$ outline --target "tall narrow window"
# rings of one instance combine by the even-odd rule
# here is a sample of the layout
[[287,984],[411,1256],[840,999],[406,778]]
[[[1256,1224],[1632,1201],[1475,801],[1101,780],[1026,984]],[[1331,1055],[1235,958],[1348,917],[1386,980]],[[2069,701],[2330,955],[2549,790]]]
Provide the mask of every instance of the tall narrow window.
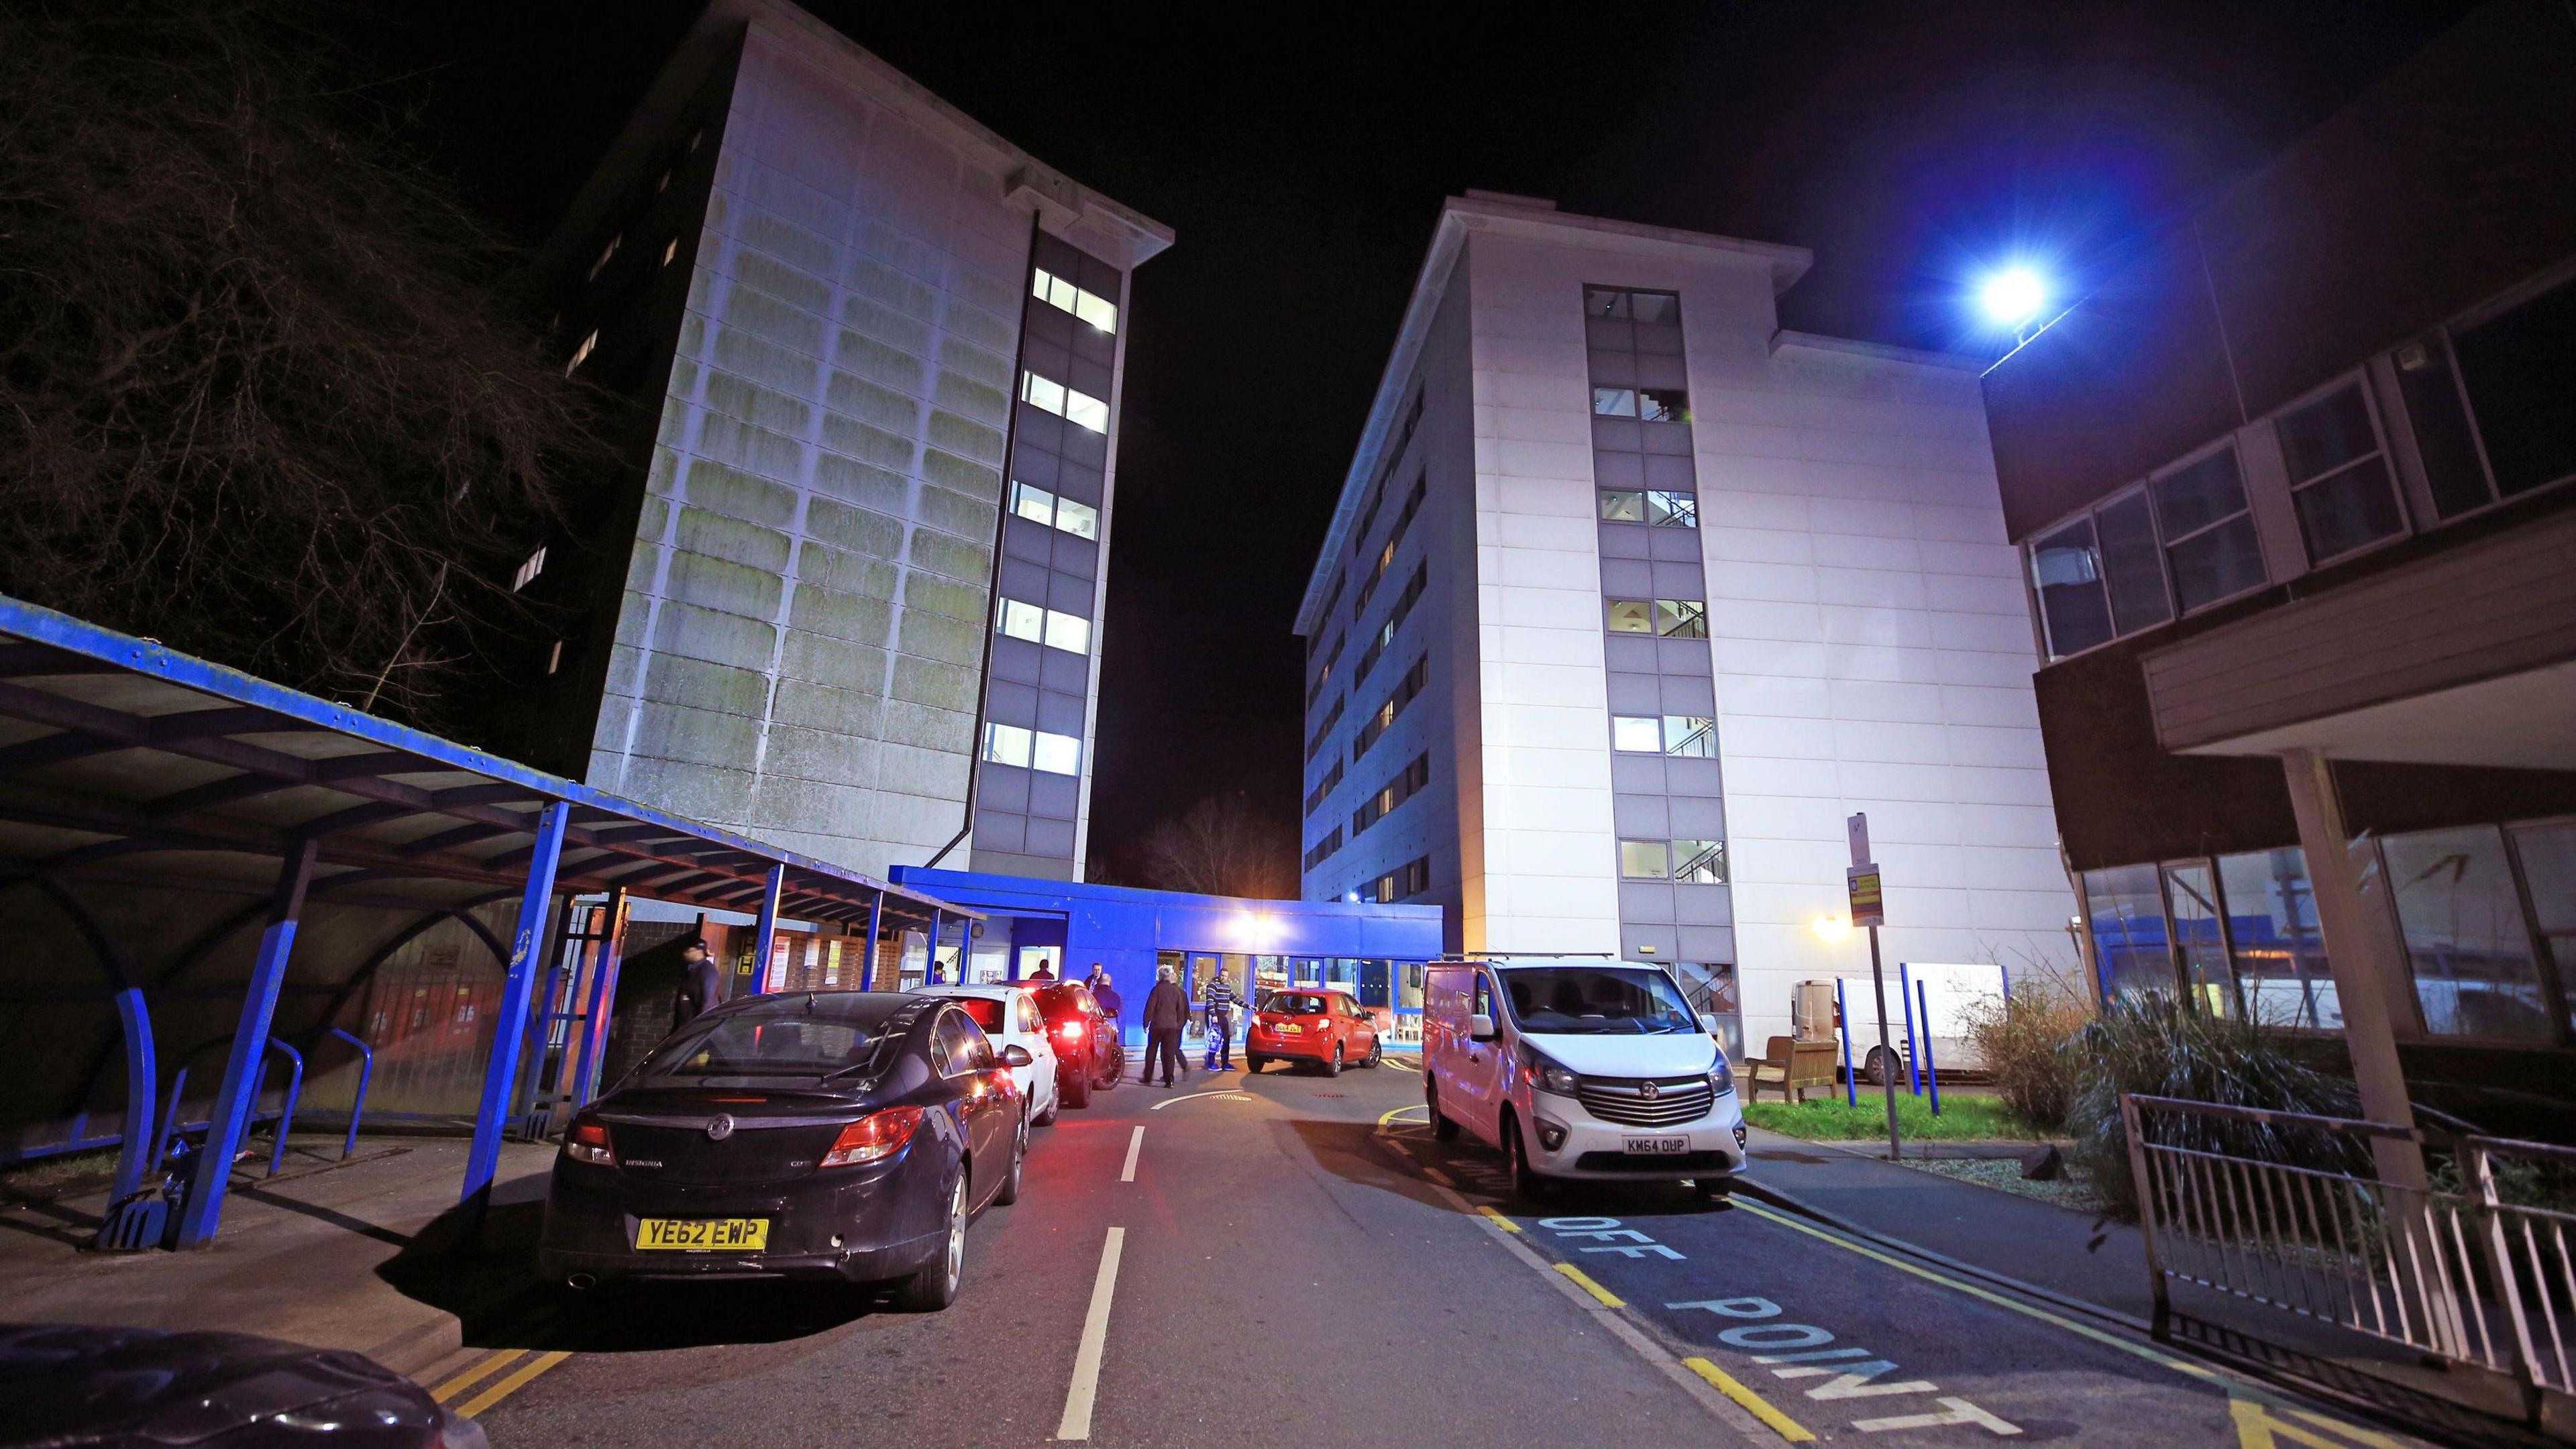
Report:
[[2424,1024],[2432,1034],[2545,1043],[2556,1040],[2555,1011],[2544,988],[2501,830],[2485,825],[2384,837],[2382,851]]
[[2204,1009],[2219,1017],[2236,1015],[2236,995],[2223,932],[2224,915],[2219,909],[2213,870],[2205,860],[2164,866],[2165,888],[2175,954],[2183,973],[2185,988]]
[[2172,959],[2167,944],[2156,866],[2138,865],[2087,872],[2082,877],[2087,911],[2105,996],[2161,994],[2170,997],[2175,987]]
[[2321,564],[2403,531],[2405,525],[2370,407],[2358,381],[2280,417],[2276,425],[2289,475],[2291,494],[2311,564]]
[[2397,348],[2393,357],[2398,385],[2437,514],[2445,520],[2484,506],[2495,500],[2465,406],[2447,340],[2439,331]]
[[2096,524],[2101,561],[2116,633],[2125,634],[2164,623],[2173,616],[2146,491],[2137,488],[2096,510]]
[[2235,968],[2245,1009],[2252,1020],[2266,1026],[2324,1030],[2340,1029],[2342,1018],[2302,849],[2290,847],[2218,858],[2217,864]]
[[2576,409],[2569,406],[2567,379],[2576,375],[2576,283],[2568,281],[2454,335],[2455,355],[2497,489],[2508,498],[2576,475]]
[[2266,578],[2255,526],[2242,483],[2236,452],[2232,444],[2151,481],[2149,487],[2180,607],[2185,613],[2261,585]]
[[2086,515],[2036,539],[2030,546],[2030,567],[2051,658],[2064,658],[2108,641],[2114,634],[2103,585],[2092,519]]

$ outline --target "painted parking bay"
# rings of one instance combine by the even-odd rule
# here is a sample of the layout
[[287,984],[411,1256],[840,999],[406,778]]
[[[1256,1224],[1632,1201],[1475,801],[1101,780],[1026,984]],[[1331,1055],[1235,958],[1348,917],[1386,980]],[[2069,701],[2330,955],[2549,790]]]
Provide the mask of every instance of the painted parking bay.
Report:
[[2122,1334],[1848,1241],[1755,1201],[1710,1209],[1678,1189],[1564,1187],[1542,1204],[1522,1204],[1505,1191],[1497,1156],[1469,1143],[1441,1143],[1400,1119],[1386,1124],[1385,1144],[1480,1207],[1506,1215],[1525,1242],[1658,1331],[1694,1369],[1788,1442],[1841,1441],[1895,1446],[2057,1442],[2105,1445],[2389,1446],[2409,1442],[2284,1398]]

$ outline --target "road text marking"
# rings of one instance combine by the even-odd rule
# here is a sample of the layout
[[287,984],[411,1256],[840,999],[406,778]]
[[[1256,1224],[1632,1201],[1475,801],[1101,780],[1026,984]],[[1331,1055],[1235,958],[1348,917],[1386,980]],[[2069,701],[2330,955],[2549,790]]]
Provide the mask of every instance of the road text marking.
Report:
[[1624,1306],[1624,1302],[1586,1274],[1570,1264],[1557,1263],[1552,1265],[1555,1271],[1570,1280],[1605,1307],[1619,1308]]
[[1088,1441],[1115,1285],[1123,1245],[1124,1227],[1111,1225],[1107,1231],[1104,1248],[1081,1335],[1068,1394],[1056,1434],[1057,1440]]
[[1133,1182],[1146,1127],[1140,1124],[1133,1129],[1120,1177],[1120,1182]]
[[1188,1101],[1210,1098],[1219,1098],[1248,1101],[1257,1100],[1252,1094],[1240,1091],[1220,1089],[1189,1094],[1168,1099],[1153,1105],[1149,1110],[1156,1111]]
[[1684,1366],[1696,1373],[1787,1441],[1794,1442],[1814,1442],[1817,1436],[1773,1406],[1752,1390],[1718,1368],[1707,1359],[1695,1356],[1682,1359]]

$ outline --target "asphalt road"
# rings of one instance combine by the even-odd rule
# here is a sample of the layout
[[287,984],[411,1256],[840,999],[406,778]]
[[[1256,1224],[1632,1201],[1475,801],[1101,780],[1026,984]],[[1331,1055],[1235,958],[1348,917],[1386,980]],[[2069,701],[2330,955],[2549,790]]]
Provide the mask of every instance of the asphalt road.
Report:
[[1415,1072],[1395,1063],[1330,1079],[1273,1067],[1260,1078],[1196,1076],[1175,1091],[1126,1084],[1037,1135],[1020,1204],[987,1212],[971,1229],[963,1298],[945,1313],[910,1316],[852,1294],[757,1286],[693,1286],[610,1298],[452,1371],[438,1389],[501,1446],[1033,1445],[1078,1440],[1112,1446],[1421,1445],[1691,1446],[1826,1441],[1933,1447],[2002,1438],[2101,1445],[2385,1446],[2403,1443],[2130,1337],[1856,1244],[1754,1201],[1710,1208],[1677,1189],[1563,1190],[1539,1205],[1511,1198],[1492,1152],[1430,1139]]

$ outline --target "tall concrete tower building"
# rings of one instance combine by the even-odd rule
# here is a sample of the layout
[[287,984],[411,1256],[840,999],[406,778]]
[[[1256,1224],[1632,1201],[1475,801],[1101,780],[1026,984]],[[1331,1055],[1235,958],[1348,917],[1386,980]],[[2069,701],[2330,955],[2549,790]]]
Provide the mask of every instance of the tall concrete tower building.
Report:
[[1866,810],[1887,884],[1889,960],[2072,968],[2071,891],[2060,861],[2031,682],[2035,660],[2019,565],[2004,529],[1975,363],[1780,329],[1775,301],[1810,265],[1804,249],[1561,213],[1544,201],[1472,193],[1445,206],[1296,623],[1308,642],[1305,895],[1447,905],[1451,949],[1477,953],[1594,953],[1671,964],[1752,1042],[1788,1029],[1793,984],[1867,969],[1867,953],[1829,928],[1844,909],[1845,815]]
[[1170,230],[1046,167],[786,0],[714,0],[579,196],[557,239],[567,365],[635,396],[658,425],[628,496],[549,584],[539,555],[527,580],[587,610],[551,665],[563,768],[613,790],[875,874],[904,863],[1079,880],[1085,856],[1101,616],[1131,271],[1172,243]]

